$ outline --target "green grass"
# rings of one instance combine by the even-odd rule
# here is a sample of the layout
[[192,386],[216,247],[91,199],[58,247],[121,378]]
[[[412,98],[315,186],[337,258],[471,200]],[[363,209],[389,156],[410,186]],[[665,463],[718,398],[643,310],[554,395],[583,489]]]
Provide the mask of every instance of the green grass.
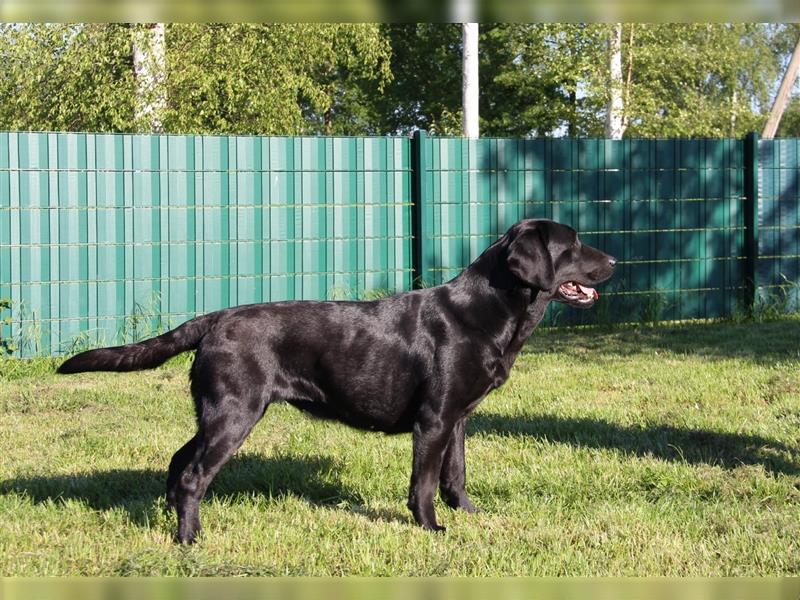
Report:
[[180,358],[157,370],[141,373],[55,376],[51,360],[0,361],[0,575],[800,575],[800,317],[762,323],[688,324],[664,327],[537,331],[505,386],[485,400],[468,423],[468,491],[485,512],[470,516],[437,503],[439,519],[449,530],[437,536],[415,527],[405,506],[410,469],[410,437],[358,432],[337,424],[311,420],[285,404],[273,406],[233,460],[222,470],[201,509],[205,530],[198,545],[186,548],[171,544],[176,518],[164,512],[164,476],[172,452],[193,434],[192,404],[187,389],[188,359]]

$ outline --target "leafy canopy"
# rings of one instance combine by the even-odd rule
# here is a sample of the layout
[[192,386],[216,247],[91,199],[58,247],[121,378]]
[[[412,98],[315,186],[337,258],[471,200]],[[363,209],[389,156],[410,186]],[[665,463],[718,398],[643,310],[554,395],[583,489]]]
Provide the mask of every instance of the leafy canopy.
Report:
[[[351,80],[363,79],[371,81],[379,91],[391,78],[388,68],[389,47],[376,25],[342,24],[227,24],[223,25],[173,24],[166,26],[167,106],[162,117],[165,131],[189,133],[259,133],[282,134],[323,133],[331,120],[345,118],[333,112],[339,101],[339,89]],[[0,128],[23,130],[146,131],[147,123],[136,123],[134,106],[137,90],[133,67],[133,28],[141,25],[113,24],[8,24],[0,26]]]
[[[161,116],[164,131],[182,133],[326,134],[403,134],[420,127],[441,135],[461,133],[461,27],[457,24],[279,24],[169,24],[166,28],[166,105]],[[650,137],[697,136],[739,136],[762,127],[780,76],[800,30],[796,25],[742,24],[624,24],[622,40],[623,93],[628,135]],[[19,130],[147,131],[150,124],[136,120],[137,84],[133,67],[133,44],[141,24],[0,24],[0,129]],[[543,23],[535,24],[482,24],[480,41],[481,135],[508,136],[558,135],[601,136],[609,92],[608,49],[609,24]],[[780,133],[800,134],[800,108],[790,105]]]

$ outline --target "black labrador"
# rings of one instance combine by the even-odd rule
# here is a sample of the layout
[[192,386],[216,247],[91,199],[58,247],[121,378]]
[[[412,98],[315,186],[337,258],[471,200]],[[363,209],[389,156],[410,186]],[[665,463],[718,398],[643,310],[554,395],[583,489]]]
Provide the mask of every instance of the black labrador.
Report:
[[238,449],[271,402],[282,399],[317,417],[337,419],[355,427],[392,433],[413,432],[413,460],[408,505],[418,524],[427,529],[444,530],[436,521],[433,502],[437,484],[447,505],[470,512],[476,511],[465,490],[464,420],[486,395],[505,382],[517,355],[552,300],[587,309],[599,296],[592,286],[611,278],[616,259],[581,242],[574,230],[550,220],[521,220],[454,279],[442,285],[408,292],[376,301],[328,302],[295,301],[248,305],[221,310],[194,319],[165,334],[139,343],[84,352],[65,361],[58,372],[129,371],[156,367],[173,355],[196,348],[191,374],[191,390],[196,406],[198,429],[194,437],[175,453],[168,468],[167,499],[178,515],[177,541],[192,542],[200,529],[199,504],[214,476]]

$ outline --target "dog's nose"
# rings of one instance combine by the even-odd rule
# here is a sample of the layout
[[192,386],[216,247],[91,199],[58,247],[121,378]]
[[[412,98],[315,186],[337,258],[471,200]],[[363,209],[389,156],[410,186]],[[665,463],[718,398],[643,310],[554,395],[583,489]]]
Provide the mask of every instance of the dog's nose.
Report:
[[616,266],[617,262],[617,260],[613,257],[609,257],[609,263],[612,268]]

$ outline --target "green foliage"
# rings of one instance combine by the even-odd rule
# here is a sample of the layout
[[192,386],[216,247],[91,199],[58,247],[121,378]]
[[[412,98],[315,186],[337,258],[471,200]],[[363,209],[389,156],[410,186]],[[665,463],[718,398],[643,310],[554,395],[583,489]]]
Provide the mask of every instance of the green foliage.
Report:
[[654,293],[645,295],[639,305],[639,323],[647,325],[658,325],[662,318],[665,312],[669,307],[669,303],[664,293],[657,290]]
[[16,346],[11,338],[5,334],[5,330],[11,326],[12,318],[10,315],[2,315],[6,311],[10,311],[12,304],[10,300],[5,298],[0,298],[0,357],[11,354],[16,350]]
[[352,116],[342,109],[352,103],[349,93],[352,81],[370,80],[379,90],[390,78],[388,67],[388,46],[376,25],[356,24],[175,24],[167,27],[168,100],[169,106],[164,121],[166,130],[197,133],[263,133],[283,135],[298,134],[344,133]]
[[752,310],[751,318],[757,322],[784,319],[786,315],[800,311],[800,282],[791,281],[785,275],[781,274],[784,284],[764,289],[760,289]]
[[26,24],[0,24],[0,129],[20,130],[123,131],[132,129],[134,86],[131,46],[131,28],[126,24]]
[[[623,95],[629,136],[654,137],[695,136],[739,136],[762,125],[782,62],[790,51],[791,27],[757,24],[625,24],[622,32]],[[602,136],[609,87],[607,41],[612,26],[606,24],[541,23],[535,24],[481,24],[480,50],[481,134],[489,136],[516,136],[543,135]],[[382,29],[392,48],[391,70],[394,80],[382,93],[363,93],[375,122],[369,130],[382,133],[407,132],[421,127],[435,134],[458,135],[461,130],[461,30],[458,24],[391,24]]]
[[[779,74],[781,53],[786,48],[775,27],[756,24],[640,24],[624,24],[622,38],[623,94],[628,137],[736,137],[760,126],[764,118],[761,113],[768,109],[769,92]],[[568,135],[602,136],[609,87],[607,41],[612,25],[539,24],[504,26],[503,30],[514,59],[502,61],[496,80],[509,83],[507,92],[496,97],[496,104],[512,108],[499,122],[516,122],[515,135],[526,129],[532,132],[546,133],[559,126]],[[549,84],[540,89],[525,89],[537,80],[536,75]],[[525,98],[528,105],[539,107],[539,113],[524,110]],[[513,92],[524,90],[524,98],[514,102]],[[556,116],[556,123],[545,119]]]
[[[171,24],[166,27],[167,105],[162,121],[166,132],[279,134],[330,133],[346,128],[351,115],[342,110],[352,81],[372,80],[379,91],[391,78],[388,68],[389,47],[374,24]],[[37,130],[132,131],[143,129],[134,116],[136,85],[133,68],[132,46],[136,25],[116,24],[8,24],[0,26],[0,129]]]
[[131,314],[125,316],[122,328],[118,335],[122,344],[135,343],[159,335],[170,329],[169,322],[165,323],[162,315],[160,294],[154,292],[146,303],[135,302]]
[[[461,130],[461,27],[457,24],[353,24],[277,23],[273,24],[167,24],[166,29],[166,107],[161,119],[164,131],[187,133],[336,134],[352,135],[406,133],[421,127],[435,134],[459,134]],[[773,91],[798,32],[797,25],[741,24],[635,24],[624,24],[622,40],[623,94],[629,136],[739,136],[762,125]],[[0,129],[40,130],[139,131],[147,126],[136,121],[137,84],[133,67],[133,45],[145,25],[88,23],[70,24],[25,24],[0,24]],[[505,136],[550,135],[602,135],[609,87],[607,42],[612,25],[571,23],[505,24],[481,23],[480,53],[481,123],[482,135]],[[785,136],[798,129],[798,109],[791,105],[780,132]]]
[[485,72],[482,82],[487,90],[481,107],[482,125],[487,135],[520,136],[549,134],[558,131],[571,135],[599,135],[598,127],[602,128],[600,111],[605,102],[605,89],[595,85],[594,79],[597,67],[604,59],[605,26],[593,24],[565,24],[542,23],[538,24],[505,24],[483,27],[484,33],[481,42],[490,50],[481,64]]
[[792,281],[784,275],[780,274],[783,284],[760,287],[756,290],[754,300],[750,295],[750,289],[746,287],[742,289],[737,300],[736,306],[729,320],[735,323],[744,323],[748,322],[761,323],[784,320],[788,315],[795,315],[800,313],[800,281]]
[[381,93],[377,93],[373,86],[364,87],[364,96],[375,121],[372,126],[373,131],[380,133],[408,133],[417,128],[425,129],[434,134],[457,134],[461,128],[460,114],[461,106],[461,25],[425,23],[421,24],[386,24],[381,26],[381,34],[388,42],[391,52],[390,70],[394,81]]
[[789,101],[778,128],[776,137],[800,137],[800,98],[792,98]]
[[[19,324],[15,331],[13,337],[8,340],[16,353],[20,355],[31,356],[42,356],[42,350],[44,333],[42,321],[38,318],[36,310],[32,310],[25,302],[20,301],[13,304],[14,314],[13,320]],[[5,322],[10,325],[12,320],[10,317]]]
[[[623,60],[624,70],[633,58],[630,88],[630,103],[626,110],[630,121],[628,135],[648,137],[737,137],[762,125],[765,111],[769,110],[770,91],[780,74],[781,63],[779,51],[784,43],[776,37],[777,30],[772,26],[760,24],[696,24],[626,24],[623,36]],[[629,43],[632,29],[633,43]]]
[[383,288],[377,288],[375,289],[365,290],[361,298],[362,300],[371,301],[378,300],[389,297],[395,294],[396,292],[392,290]]
[[[588,51],[596,48],[600,26],[545,24],[480,24],[480,110],[482,135],[517,136],[549,134],[567,122],[575,122],[574,133],[584,131],[576,123],[589,108],[585,101],[577,98],[578,82],[584,78],[595,54]],[[391,70],[394,80],[382,94],[368,94],[377,123],[374,129],[381,132],[407,133],[419,127],[435,135],[458,135],[461,131],[461,27],[457,24],[389,24],[381,29],[391,45]]]

